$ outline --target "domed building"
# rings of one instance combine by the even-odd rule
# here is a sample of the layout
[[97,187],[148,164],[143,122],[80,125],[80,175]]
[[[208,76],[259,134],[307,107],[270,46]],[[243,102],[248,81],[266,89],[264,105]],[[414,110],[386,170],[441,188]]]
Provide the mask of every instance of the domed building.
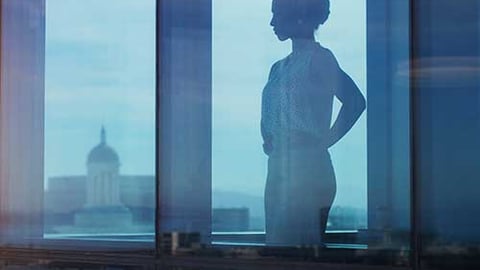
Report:
[[121,160],[118,154],[112,146],[108,144],[106,129],[102,127],[100,133],[100,142],[90,150],[86,158],[86,175],[74,175],[52,176],[48,178],[48,186],[45,196],[45,230],[50,234],[87,233],[100,234],[139,232],[150,233],[154,231],[155,175],[124,175],[120,173]]
[[75,226],[84,227],[91,227],[98,228],[102,226],[109,226],[111,230],[112,225],[123,228],[132,224],[132,215],[129,209],[123,205],[120,199],[120,183],[119,170],[120,164],[119,157],[115,150],[107,144],[105,127],[101,128],[100,143],[92,149],[88,155],[87,160],[86,195],[86,202],[83,208],[75,213]]
[[118,168],[120,163],[118,155],[114,149],[107,145],[106,140],[106,132],[104,127],[102,125],[101,133],[100,142],[97,146],[92,149],[88,155],[87,162],[87,166],[88,164],[101,163],[107,163],[116,164]]
[[100,143],[92,149],[88,155],[87,162],[87,181],[86,186],[87,188],[86,207],[91,207],[112,206],[121,205],[120,201],[119,182],[119,171],[120,163],[118,155],[114,149],[107,145],[106,138],[106,132],[104,127],[101,128]]

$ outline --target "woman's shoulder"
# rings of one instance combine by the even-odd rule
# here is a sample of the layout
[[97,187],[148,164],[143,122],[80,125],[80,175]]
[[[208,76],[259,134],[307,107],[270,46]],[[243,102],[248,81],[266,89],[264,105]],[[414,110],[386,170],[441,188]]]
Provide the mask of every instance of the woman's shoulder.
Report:
[[272,70],[274,68],[278,68],[278,67],[283,65],[287,62],[290,55],[289,55],[287,56],[286,56],[274,62],[272,66]]
[[338,64],[336,58],[331,50],[323,46],[319,43],[317,43],[317,44],[314,55],[312,60],[317,63],[321,63],[323,65],[330,65],[337,66]]
[[334,89],[337,80],[341,70],[335,56],[331,50],[322,46],[318,44],[312,57],[310,65],[310,74],[313,79],[325,84],[330,84],[329,89]]
[[271,67],[270,70],[270,77],[273,74],[277,73],[285,63],[287,59],[287,57],[285,57],[281,59],[274,62]]

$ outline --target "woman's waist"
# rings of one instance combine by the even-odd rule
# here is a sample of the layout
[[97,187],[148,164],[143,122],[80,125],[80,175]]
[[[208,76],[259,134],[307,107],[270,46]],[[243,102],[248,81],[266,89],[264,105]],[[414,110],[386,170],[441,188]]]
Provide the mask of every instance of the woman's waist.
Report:
[[306,132],[298,130],[285,130],[275,134],[272,139],[272,145],[277,147],[288,146],[292,147],[293,146],[299,146],[320,147],[325,147],[327,150],[326,141],[326,132]]
[[269,162],[277,163],[284,167],[287,164],[303,168],[311,166],[320,166],[320,164],[331,164],[331,158],[328,149],[322,141],[314,140],[307,140],[303,138],[296,137],[295,141],[292,139],[284,141],[277,141],[273,145],[271,153],[269,155]]

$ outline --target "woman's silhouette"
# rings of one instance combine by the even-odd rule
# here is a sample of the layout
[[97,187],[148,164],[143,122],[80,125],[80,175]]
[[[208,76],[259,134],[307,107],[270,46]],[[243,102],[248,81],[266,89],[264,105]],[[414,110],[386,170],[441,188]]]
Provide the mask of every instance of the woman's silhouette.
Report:
[[[336,181],[328,149],[342,138],[351,128],[365,109],[365,100],[359,89],[352,80],[339,66],[332,52],[315,41],[314,33],[317,28],[326,21],[329,15],[329,0],[273,0],[271,25],[279,41],[292,40],[292,52],[272,66],[268,81],[263,91],[261,128],[264,151],[268,156],[268,173],[265,192],[266,230],[266,241],[268,245],[322,245],[324,237],[328,215],[336,193]],[[334,95],[343,103],[338,116],[331,126],[332,110]]]

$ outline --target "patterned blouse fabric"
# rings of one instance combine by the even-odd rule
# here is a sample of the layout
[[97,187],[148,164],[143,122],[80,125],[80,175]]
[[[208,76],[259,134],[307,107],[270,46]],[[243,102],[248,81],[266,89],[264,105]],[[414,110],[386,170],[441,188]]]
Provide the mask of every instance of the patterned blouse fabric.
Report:
[[292,54],[274,64],[262,95],[262,114],[261,129],[265,144],[270,144],[273,150],[269,152],[268,171],[265,191],[266,245],[282,246],[303,245],[322,245],[322,237],[328,216],[328,212],[334,199],[336,191],[335,175],[327,148],[321,143],[329,131],[332,114],[332,107],[339,67],[332,53],[328,50],[315,43],[304,51]]
[[264,89],[262,99],[262,133],[264,140],[273,140],[273,144],[279,144],[278,138],[287,138],[298,133],[320,140],[326,135],[330,126],[332,111],[333,96],[339,67],[332,53],[315,42],[308,48],[300,52],[293,53],[273,65],[267,84]]

